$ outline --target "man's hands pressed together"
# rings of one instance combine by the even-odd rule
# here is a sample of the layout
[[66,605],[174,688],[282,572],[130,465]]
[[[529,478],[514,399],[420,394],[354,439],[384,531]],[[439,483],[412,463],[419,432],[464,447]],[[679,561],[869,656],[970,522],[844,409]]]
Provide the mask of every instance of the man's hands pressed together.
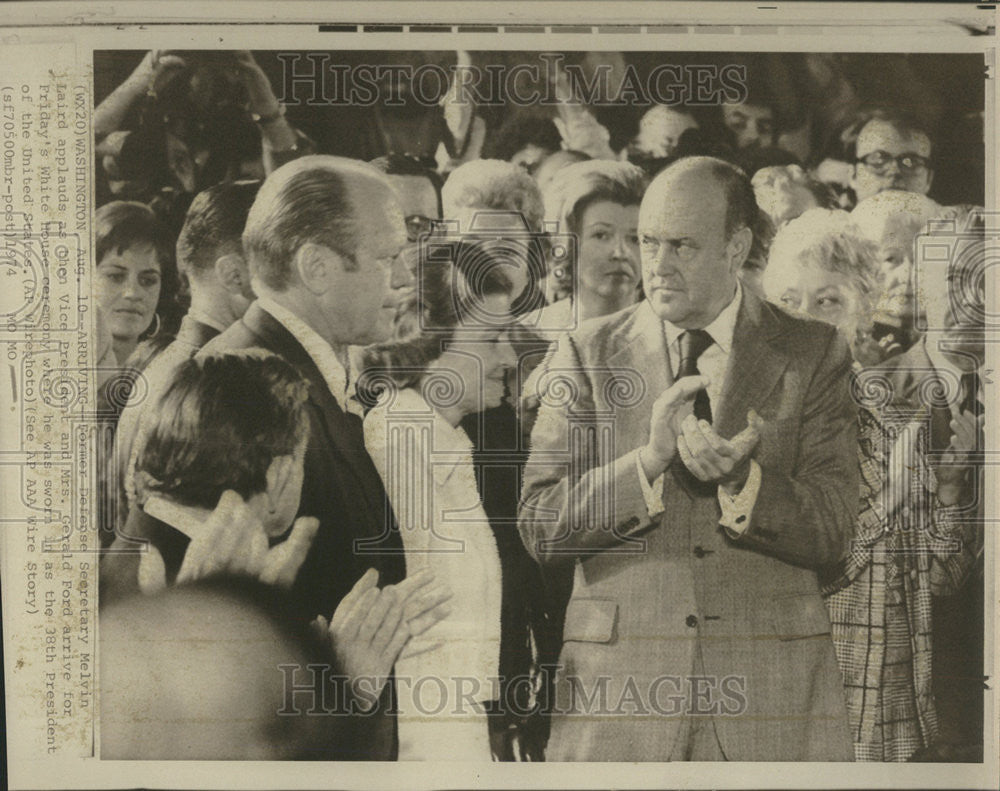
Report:
[[639,451],[639,460],[648,481],[652,482],[664,472],[675,456],[679,455],[686,468],[701,481],[718,483],[732,497],[743,489],[749,475],[751,456],[759,441],[763,421],[754,410],[749,410],[747,427],[729,441],[720,437],[709,422],[697,419],[692,411],[694,396],[709,383],[704,375],[679,378],[658,397],[652,408],[649,442]]
[[648,481],[652,482],[664,472],[675,456],[682,431],[681,424],[685,414],[691,414],[694,396],[709,383],[705,376],[681,377],[664,391],[653,404],[650,422],[649,442],[639,451],[639,460]]
[[747,427],[730,440],[725,440],[716,433],[711,424],[703,420],[698,421],[692,413],[682,421],[682,433],[677,439],[677,449],[682,461],[690,472],[701,481],[718,483],[730,496],[734,496],[742,490],[749,476],[751,456],[759,441],[762,421],[755,411],[749,410]]

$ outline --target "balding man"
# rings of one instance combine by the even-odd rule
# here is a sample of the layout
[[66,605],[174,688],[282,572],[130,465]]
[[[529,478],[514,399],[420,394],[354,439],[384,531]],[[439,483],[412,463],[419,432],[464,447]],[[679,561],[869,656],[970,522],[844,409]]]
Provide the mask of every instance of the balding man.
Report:
[[641,204],[639,230],[646,300],[632,308],[587,323],[561,340],[550,366],[551,384],[535,424],[518,525],[529,551],[544,565],[575,564],[574,590],[567,610],[548,760],[853,760],[842,687],[816,571],[837,560],[848,545],[858,503],[855,415],[848,388],[850,357],[846,343],[832,328],[785,314],[739,286],[738,274],[750,251],[757,204],[743,171],[714,158],[695,157],[677,161],[654,179]]
[[[296,611],[306,623],[321,614],[327,617],[368,568],[377,568],[382,584],[397,583],[405,574],[401,543],[381,480],[365,449],[359,404],[355,400],[347,347],[384,341],[390,336],[399,292],[412,285],[412,277],[399,256],[407,240],[403,214],[395,191],[380,172],[365,163],[329,156],[308,156],[279,168],[264,182],[249,213],[242,240],[256,298],[241,319],[204,347],[205,354],[257,346],[276,353],[295,366],[311,385],[308,406],[310,428],[300,514],[319,518],[320,528],[292,589]],[[395,753],[391,727],[375,727],[368,757],[393,758]]]
[[927,132],[912,122],[900,116],[875,117],[861,128],[856,143],[856,154],[853,177],[851,181],[858,202],[885,190],[892,189],[914,192],[925,195],[929,192],[933,178],[931,163],[932,143]]

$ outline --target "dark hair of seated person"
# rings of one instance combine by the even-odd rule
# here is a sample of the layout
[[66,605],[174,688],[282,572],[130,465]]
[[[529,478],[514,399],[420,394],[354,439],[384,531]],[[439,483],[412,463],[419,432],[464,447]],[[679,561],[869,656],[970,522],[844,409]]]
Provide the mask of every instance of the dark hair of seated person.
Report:
[[213,509],[224,491],[233,490],[245,499],[267,489],[266,473],[274,458],[293,454],[308,432],[308,420],[305,409],[309,387],[294,368],[277,356],[258,349],[249,352],[202,356],[183,362],[155,408],[146,441],[136,465],[140,494],[157,493],[182,505]]
[[490,296],[511,294],[514,281],[505,273],[505,261],[489,249],[488,242],[450,241],[435,248],[435,254],[421,262],[417,289],[397,314],[393,340],[369,347],[365,352],[362,371],[357,384],[358,398],[369,407],[376,402],[379,394],[389,383],[398,388],[414,387],[419,383],[429,364],[438,359],[462,330],[487,326],[488,318],[477,314],[477,305]]

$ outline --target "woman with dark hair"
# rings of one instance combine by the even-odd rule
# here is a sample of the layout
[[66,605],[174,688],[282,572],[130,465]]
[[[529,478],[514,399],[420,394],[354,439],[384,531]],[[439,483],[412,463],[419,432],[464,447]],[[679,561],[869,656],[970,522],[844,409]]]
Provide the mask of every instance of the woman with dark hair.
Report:
[[[414,639],[396,664],[397,679],[406,678],[414,687],[399,691],[399,760],[487,760],[503,752],[495,746],[487,713],[498,708],[494,684],[499,674],[501,642],[502,574],[498,546],[483,506],[472,461],[473,443],[460,425],[464,416],[501,404],[505,374],[516,361],[506,333],[511,322],[512,281],[503,273],[504,267],[479,246],[453,242],[440,247],[422,263],[420,288],[409,306],[412,318],[403,324],[421,329],[417,336],[403,329],[392,342],[370,348],[360,388],[379,393],[377,403],[364,420],[366,446],[383,480],[399,524],[408,576],[427,569],[454,591],[451,614],[419,639]],[[423,677],[433,677],[446,685],[418,685]],[[432,701],[431,686],[443,696],[440,701]]]
[[97,270],[94,280],[94,294],[96,302],[112,332],[114,357],[122,368],[141,340],[168,332],[172,329],[164,326],[166,309],[171,308],[177,289],[177,277],[174,260],[174,242],[169,232],[146,205],[137,202],[115,201],[99,208],[95,214],[95,233]]

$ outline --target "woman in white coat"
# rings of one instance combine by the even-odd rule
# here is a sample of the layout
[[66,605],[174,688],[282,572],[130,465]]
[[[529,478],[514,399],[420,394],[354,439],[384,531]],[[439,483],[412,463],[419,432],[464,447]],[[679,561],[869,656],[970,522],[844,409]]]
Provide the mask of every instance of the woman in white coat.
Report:
[[450,615],[410,643],[395,665],[398,700],[399,760],[490,761],[492,756],[488,712],[497,710],[501,617],[501,568],[497,545],[482,504],[472,459],[473,444],[459,424],[463,416],[497,406],[504,395],[504,375],[516,362],[508,337],[512,282],[504,272],[505,264],[474,245],[455,243],[438,248],[433,260],[423,260],[417,292],[398,319],[398,340],[369,349],[359,391],[379,398],[364,421],[366,446],[383,480],[402,535],[408,577],[426,568],[453,590]]

